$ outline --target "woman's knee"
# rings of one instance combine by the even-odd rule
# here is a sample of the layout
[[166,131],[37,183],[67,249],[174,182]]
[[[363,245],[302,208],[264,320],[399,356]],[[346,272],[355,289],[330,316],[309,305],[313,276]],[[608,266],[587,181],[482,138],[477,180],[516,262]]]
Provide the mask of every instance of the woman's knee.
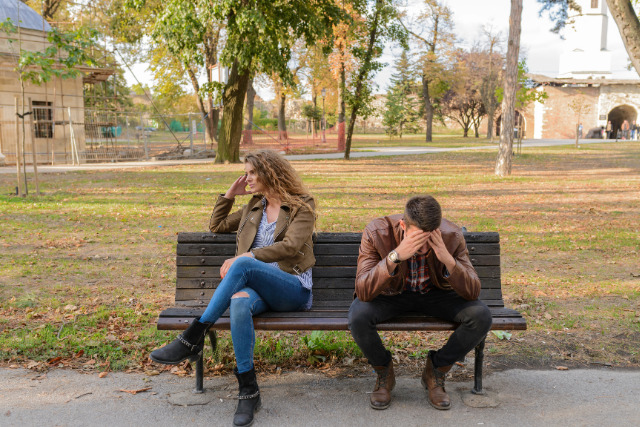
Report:
[[253,258],[246,256],[241,256],[243,257],[239,257],[233,262],[232,267],[243,269],[245,269],[251,266],[252,266],[255,261]]
[[231,320],[242,318],[251,317],[251,311],[249,295],[246,291],[240,291],[233,294],[231,299],[230,306],[230,314]]

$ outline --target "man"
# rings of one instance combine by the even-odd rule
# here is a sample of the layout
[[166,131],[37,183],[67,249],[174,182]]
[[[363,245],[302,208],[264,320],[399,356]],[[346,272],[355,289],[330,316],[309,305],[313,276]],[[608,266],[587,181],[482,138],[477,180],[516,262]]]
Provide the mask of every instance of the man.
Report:
[[410,199],[406,204],[404,213],[374,219],[368,224],[363,233],[358,261],[355,288],[356,297],[349,310],[349,327],[354,339],[377,374],[376,385],[370,397],[370,406],[375,409],[386,409],[390,405],[395,379],[391,354],[383,345],[377,331],[377,324],[409,312],[419,312],[461,324],[439,351],[429,351],[422,375],[422,384],[428,394],[428,402],[437,409],[450,409],[450,400],[444,388],[445,376],[455,362],[461,359],[485,338],[492,324],[491,314],[487,306],[479,300],[480,281],[469,259],[465,241],[460,228],[442,217],[440,204],[432,196],[418,196]]

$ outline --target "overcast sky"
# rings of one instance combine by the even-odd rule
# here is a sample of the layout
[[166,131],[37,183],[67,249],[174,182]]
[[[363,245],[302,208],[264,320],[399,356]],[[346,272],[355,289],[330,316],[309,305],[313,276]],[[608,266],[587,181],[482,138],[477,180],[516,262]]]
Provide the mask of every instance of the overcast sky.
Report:
[[[558,35],[551,32],[552,22],[545,16],[539,16],[540,4],[534,0],[525,0],[522,18],[521,49],[525,54],[530,72],[556,77],[558,73],[559,57],[566,48],[565,43]],[[510,0],[450,0],[446,2],[453,12],[455,31],[462,47],[467,47],[480,37],[482,25],[491,24],[496,31],[501,31],[506,45],[510,7]],[[615,22],[609,16],[607,49],[613,53],[613,72],[615,78],[638,78],[637,72],[626,70],[629,61]],[[389,65],[377,74],[375,79],[378,84],[378,93],[385,93],[390,76],[393,72],[392,65],[394,61],[400,54],[401,50],[397,47],[388,47],[380,60]],[[144,64],[136,64],[133,69],[139,79],[151,86],[150,76]],[[408,9],[412,12],[422,8],[423,0],[407,0]],[[259,95],[268,100],[273,98],[273,94],[259,90]],[[135,82],[127,70],[127,79],[130,85]],[[565,31],[571,31],[568,27]]]

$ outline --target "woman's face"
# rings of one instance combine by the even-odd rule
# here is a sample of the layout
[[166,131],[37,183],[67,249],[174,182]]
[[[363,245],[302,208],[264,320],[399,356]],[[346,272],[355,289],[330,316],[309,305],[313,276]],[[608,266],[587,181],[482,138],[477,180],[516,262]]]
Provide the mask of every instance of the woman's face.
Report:
[[245,168],[246,182],[250,189],[251,193],[260,193],[264,194],[267,189],[259,180],[257,175],[255,169],[250,162],[245,163]]

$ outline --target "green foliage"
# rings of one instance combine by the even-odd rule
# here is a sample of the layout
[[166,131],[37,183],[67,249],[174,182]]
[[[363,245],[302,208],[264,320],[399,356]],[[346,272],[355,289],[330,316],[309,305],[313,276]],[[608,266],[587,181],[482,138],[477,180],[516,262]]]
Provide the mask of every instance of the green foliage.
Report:
[[[75,78],[82,74],[76,67],[80,65],[95,65],[95,61],[89,54],[89,49],[96,43],[97,31],[86,27],[82,27],[74,31],[63,33],[54,27],[47,35],[47,41],[51,44],[42,51],[33,51],[21,50],[17,53],[18,57],[15,71],[19,73],[20,82],[28,82],[38,85],[45,83],[56,77],[64,79]],[[16,33],[17,29],[9,17],[5,22],[0,24],[0,30],[10,36]],[[12,49],[15,50],[15,39],[9,38],[9,43]]]
[[[548,98],[548,94],[544,91],[538,91],[533,88],[530,80],[527,78],[528,68],[524,59],[518,63],[518,77],[517,84],[518,88],[516,94],[516,109],[520,109],[525,107],[532,102],[538,102],[543,103]],[[504,96],[504,87],[502,85],[496,89],[496,96],[498,103],[502,103]]]
[[291,48],[297,40],[303,39],[307,45],[311,45],[321,38],[331,38],[332,28],[343,15],[341,10],[333,0],[278,2],[270,0],[255,0],[249,4],[241,0],[219,0],[210,5],[212,15],[215,19],[226,22],[226,43],[220,58],[221,63],[230,66],[236,61],[241,73],[251,70],[268,74],[276,73],[287,87],[295,85],[292,73],[288,65],[291,58]]
[[390,136],[398,135],[401,139],[403,133],[414,133],[419,130],[420,108],[415,92],[416,84],[416,79],[407,55],[407,51],[403,50],[401,57],[395,62],[396,73],[391,77],[391,87],[387,95],[382,123],[385,127],[385,132]]
[[304,336],[302,340],[312,354],[308,357],[310,362],[325,361],[331,355],[338,357],[342,357],[348,354],[355,355],[358,357],[362,357],[362,352],[351,338],[348,333],[341,331],[313,331],[308,335]]
[[321,120],[322,114],[322,109],[313,105],[312,103],[307,103],[302,106],[302,110],[301,112],[302,116],[310,120],[318,121]]

